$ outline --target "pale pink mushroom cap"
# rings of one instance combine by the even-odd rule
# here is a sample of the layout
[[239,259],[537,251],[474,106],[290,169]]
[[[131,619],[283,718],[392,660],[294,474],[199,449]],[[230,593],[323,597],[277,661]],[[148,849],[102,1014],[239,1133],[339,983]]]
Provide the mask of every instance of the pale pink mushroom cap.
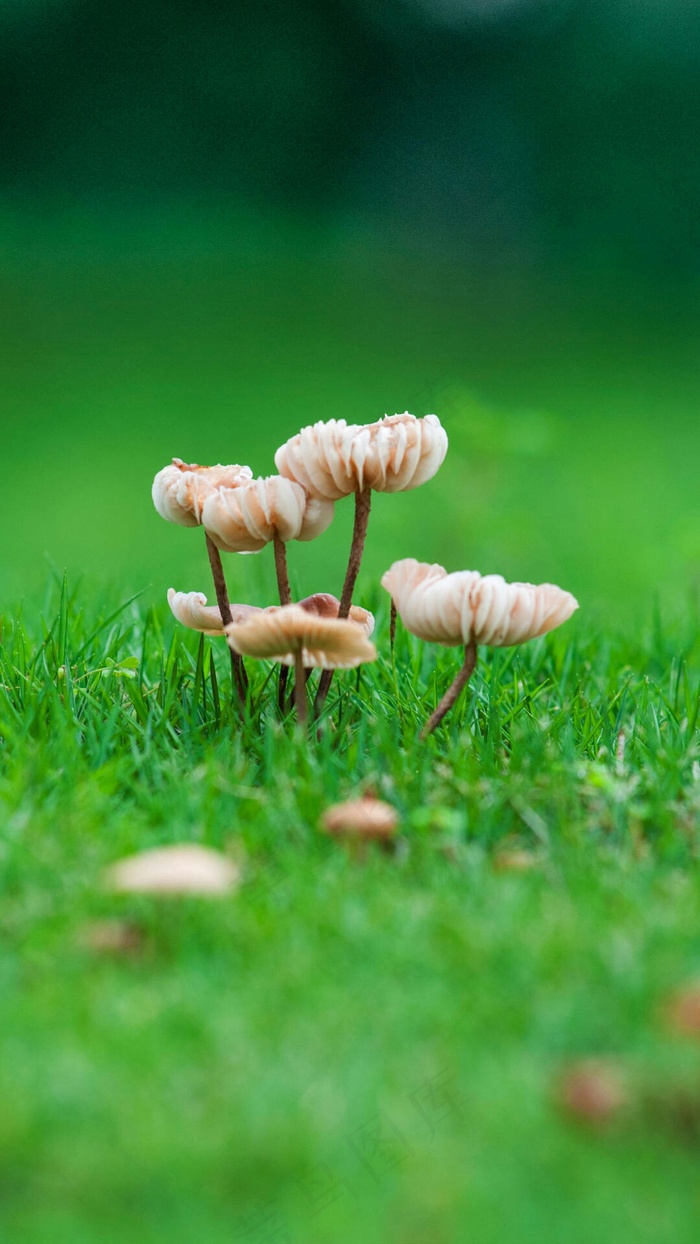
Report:
[[234,488],[253,479],[250,467],[233,464],[229,465],[201,466],[197,464],[187,464],[175,457],[172,463],[157,473],[152,485],[152,497],[156,510],[165,520],[189,527],[202,525],[202,509],[207,498],[219,487]]
[[286,665],[294,665],[296,653],[301,653],[305,668],[339,669],[353,668],[362,663],[375,660],[377,655],[375,647],[368,639],[362,626],[353,621],[324,617],[307,611],[299,605],[292,604],[263,611],[239,624],[233,623],[226,628],[228,641],[233,650],[240,654],[262,659],[272,659]]
[[324,532],[333,519],[334,507],[330,501],[310,497],[301,485],[281,476],[273,476],[252,480],[234,488],[220,488],[207,497],[202,512],[202,522],[208,534],[219,549],[230,552],[252,553],[261,551],[276,535],[285,543],[292,540],[309,541]]
[[387,492],[403,491],[417,487],[434,476],[444,460],[448,445],[447,437],[436,414],[418,418],[406,412],[384,418],[368,425],[348,425],[345,420],[331,420],[307,426],[278,449],[274,463],[282,475],[299,483],[312,495],[334,501],[366,488]]
[[552,584],[507,583],[500,575],[482,576],[473,570],[449,574],[441,565],[420,563],[414,559],[405,559],[395,563],[383,576],[382,584],[389,593],[406,628],[419,638],[449,646],[467,645],[472,640],[478,645],[501,647],[519,644],[548,632],[567,621],[578,607],[578,602],[571,594]]
[[[180,592],[170,587],[167,594],[168,604],[176,620],[186,627],[213,637],[224,637],[224,628],[218,606],[207,606],[207,596],[199,592]],[[298,602],[299,607],[321,617],[337,619],[340,603],[337,597],[327,593],[317,593]],[[281,606],[270,606],[265,610],[253,605],[229,603],[233,623],[243,622],[253,614],[278,611]],[[349,619],[361,627],[366,637],[370,637],[374,629],[374,615],[358,606],[351,606]]]
[[[224,627],[218,606],[207,606],[207,596],[199,592],[180,592],[170,587],[167,594],[168,603],[175,618],[184,626],[211,636],[224,636]],[[254,606],[231,603],[229,606],[233,621],[243,621],[253,613],[260,612],[259,608]]]

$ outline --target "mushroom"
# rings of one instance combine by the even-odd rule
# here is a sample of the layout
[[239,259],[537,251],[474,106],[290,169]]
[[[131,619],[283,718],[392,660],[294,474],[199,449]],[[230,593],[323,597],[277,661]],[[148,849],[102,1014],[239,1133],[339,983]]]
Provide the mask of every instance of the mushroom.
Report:
[[465,658],[462,667],[423,729],[420,737],[424,738],[433,731],[454,703],[474,671],[478,645],[498,647],[515,645],[544,634],[565,622],[579,606],[571,594],[552,584],[507,583],[500,575],[482,576],[473,570],[449,574],[441,565],[421,563],[412,558],[395,562],[380,581],[396,603],[399,615],[409,631],[421,639],[449,646],[465,645]]
[[354,621],[323,616],[293,604],[268,609],[251,616],[243,622],[230,624],[225,628],[229,645],[238,653],[261,659],[274,659],[283,665],[295,667],[295,700],[299,720],[304,723],[308,720],[305,686],[305,670],[311,668],[332,669],[348,669],[376,659],[376,649],[367,637],[363,626]]
[[[206,605],[207,597],[202,593],[194,591],[186,593],[170,588],[167,594],[168,603],[175,618],[184,626],[213,637],[224,636],[224,625],[219,608]],[[229,603],[229,611],[232,621],[243,621],[249,614],[260,611],[256,606]]]
[[[218,607],[207,606],[207,597],[201,592],[180,592],[170,587],[167,594],[168,603],[175,618],[186,627],[213,637],[224,636],[224,628]],[[299,607],[319,616],[338,619],[339,600],[329,593],[317,593],[298,602]],[[350,620],[362,626],[368,638],[374,630],[374,617],[369,611],[353,606],[350,612]],[[233,622],[244,622],[250,615],[265,612],[261,607],[229,602],[229,608]],[[267,612],[279,610],[280,606],[268,606]]]
[[208,536],[220,551],[247,553],[259,552],[270,542],[274,543],[275,562],[281,605],[291,603],[285,544],[292,540],[309,541],[327,529],[333,517],[334,506],[331,501],[309,496],[301,485],[281,476],[271,476],[248,481],[232,488],[222,487],[212,492],[205,500],[202,511],[202,521]]
[[105,879],[108,888],[115,891],[159,895],[222,895],[230,891],[240,880],[240,870],[235,864],[219,852],[197,844],[178,844],[149,850],[127,857],[108,868]]
[[344,839],[352,845],[374,841],[384,846],[388,846],[395,836],[399,821],[397,812],[391,805],[369,794],[361,797],[331,806],[322,814],[321,827],[327,834]]
[[197,464],[188,464],[174,457],[171,465],[165,467],[156,474],[152,487],[152,497],[156,510],[165,520],[187,527],[202,526],[202,509],[207,498],[220,487],[234,488],[253,479],[250,467],[235,464],[227,465],[204,466]]
[[[156,510],[165,520],[189,527],[202,526],[202,512],[207,498],[220,487],[235,488],[252,480],[252,469],[237,464],[208,466],[187,463],[175,457],[170,464],[157,473],[152,484],[152,497]],[[231,621],[228,596],[220,553],[206,532],[207,551],[223,626]],[[232,677],[242,707],[245,706],[247,681],[242,661],[235,653],[231,652]]]
[[[390,492],[413,489],[433,477],[444,460],[448,445],[447,437],[436,414],[418,418],[406,412],[384,418],[368,425],[348,425],[345,420],[331,420],[306,427],[277,450],[274,463],[282,475],[299,483],[313,496],[334,501],[351,494],[355,495],[355,517],[351,548],[341,599],[339,618],[347,618],[361,562],[370,511],[372,490]],[[318,712],[326,696],[332,676],[330,671],[321,676],[316,703]]]

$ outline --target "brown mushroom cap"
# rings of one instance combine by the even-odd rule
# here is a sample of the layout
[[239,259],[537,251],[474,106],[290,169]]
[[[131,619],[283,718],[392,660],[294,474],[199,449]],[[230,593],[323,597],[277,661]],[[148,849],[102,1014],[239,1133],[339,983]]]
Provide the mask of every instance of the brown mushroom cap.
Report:
[[444,460],[448,445],[447,437],[437,416],[431,414],[419,419],[405,411],[366,425],[348,425],[345,420],[330,420],[305,427],[277,450],[275,464],[280,474],[301,484],[311,495],[333,501],[366,488],[389,492],[413,489],[433,477]]
[[185,526],[201,526],[203,506],[208,497],[220,487],[235,488],[252,480],[252,472],[249,467],[235,464],[228,465],[202,466],[198,464],[188,464],[175,457],[171,464],[157,473],[152,484],[152,497],[156,510],[166,520]]
[[399,818],[395,809],[389,803],[368,795],[331,806],[322,814],[321,825],[325,832],[335,836],[344,836],[385,841],[394,837],[399,823]]
[[463,571],[450,574],[440,565],[422,563],[410,558],[395,562],[382,578],[382,585],[390,594],[406,628],[419,638],[449,646],[465,645],[473,641],[477,644],[498,647],[518,644],[544,634],[565,622],[579,606],[570,593],[552,584],[507,583],[500,575],[481,576],[477,571]]
[[376,649],[355,621],[317,616],[296,604],[271,608],[249,618],[240,624],[232,623],[225,629],[229,644],[239,654],[265,659],[272,659],[286,665],[295,664],[295,654],[301,653],[303,664],[306,668],[340,669],[353,668],[362,663],[377,659]]

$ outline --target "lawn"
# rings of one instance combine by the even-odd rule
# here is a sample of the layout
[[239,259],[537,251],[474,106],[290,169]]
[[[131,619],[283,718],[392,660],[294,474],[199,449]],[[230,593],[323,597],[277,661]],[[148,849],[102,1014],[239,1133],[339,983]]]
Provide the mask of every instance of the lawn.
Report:
[[[3,357],[9,413],[4,447],[9,521],[2,553],[0,681],[0,973],[4,1013],[0,1033],[0,1235],[15,1244],[225,1241],[472,1244],[508,1241],[692,1242],[697,1238],[700,1046],[668,1021],[671,991],[699,976],[700,644],[693,594],[700,544],[696,475],[700,434],[692,418],[699,382],[682,308],[660,323],[636,295],[608,310],[553,285],[504,296],[473,275],[462,284],[398,259],[375,272],[346,252],[291,261],[258,249],[245,258],[21,255],[3,263],[12,350]],[[276,444],[305,422],[333,414],[364,420],[403,408],[440,413],[453,443],[444,471],[417,493],[377,499],[359,598],[377,613],[378,663],[336,678],[320,740],[308,741],[275,710],[270,667],[251,663],[252,707],[241,720],[222,643],[178,629],[164,602],[166,587],[208,589],[202,535],[162,524],[149,504],[150,478],[169,456],[240,460],[267,472]],[[581,598],[581,612],[559,632],[521,648],[482,655],[468,692],[432,738],[420,744],[417,730],[454,672],[457,657],[399,634],[393,661],[379,573],[402,555],[563,584]],[[231,854],[243,871],[241,888],[223,900],[120,898],[104,891],[103,868],[128,853],[175,841],[201,842]],[[357,860],[317,830],[327,804],[369,787],[393,804],[402,818],[398,850]],[[572,1060],[612,1059],[626,1085],[627,1105],[605,1126],[586,1125],[561,1108],[556,1085]],[[340,505],[337,522],[315,545],[291,550],[295,591],[339,590],[351,515]],[[227,558],[235,593],[260,604],[273,598],[271,558]],[[96,921],[128,920],[134,944],[110,954],[90,943]]]

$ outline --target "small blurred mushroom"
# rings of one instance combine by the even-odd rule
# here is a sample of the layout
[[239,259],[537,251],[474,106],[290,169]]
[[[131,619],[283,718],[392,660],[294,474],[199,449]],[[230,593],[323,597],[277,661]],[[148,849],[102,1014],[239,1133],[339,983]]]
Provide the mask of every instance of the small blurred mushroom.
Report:
[[696,980],[688,983],[674,992],[667,1000],[664,1008],[667,1022],[675,1034],[685,1037],[700,1038],[700,981]]
[[136,956],[143,951],[145,943],[143,930],[137,925],[130,921],[111,919],[102,919],[87,925],[80,931],[80,944],[97,955],[120,957]]
[[495,872],[524,872],[533,869],[537,863],[537,859],[533,853],[522,848],[512,847],[503,847],[494,853],[492,863]]
[[175,896],[195,895],[218,896],[229,892],[240,882],[240,870],[233,862],[217,851],[197,844],[179,844],[148,850],[114,863],[105,872],[106,887],[115,892]]
[[365,795],[358,798],[334,805],[325,810],[321,819],[321,828],[329,835],[344,840],[347,844],[356,847],[371,843],[377,843],[385,848],[392,845],[396,836],[399,820],[398,814],[393,806],[371,795]]
[[601,1127],[612,1121],[627,1103],[627,1094],[623,1080],[617,1067],[613,1064],[602,1059],[584,1059],[570,1064],[561,1071],[556,1087],[556,1100],[565,1113],[577,1121],[593,1127]]

